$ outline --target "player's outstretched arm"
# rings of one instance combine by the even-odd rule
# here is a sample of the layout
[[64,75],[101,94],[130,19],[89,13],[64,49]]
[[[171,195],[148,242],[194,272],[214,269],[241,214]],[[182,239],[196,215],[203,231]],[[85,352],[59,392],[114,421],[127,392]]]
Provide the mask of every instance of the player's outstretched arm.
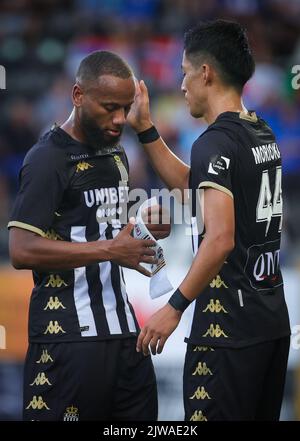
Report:
[[[218,273],[228,255],[234,247],[235,226],[234,215],[234,203],[232,198],[227,194],[212,188],[207,188],[204,193],[204,214],[205,236],[200,246],[190,269],[188,273],[179,287],[180,292],[183,299],[187,306],[191,301],[195,300]],[[148,321],[142,329],[137,342],[137,350],[142,351],[146,356],[149,352],[149,345],[153,354],[162,352],[165,342],[177,326],[181,318],[183,310],[177,310],[168,302],[164,307],[157,311]]]
[[10,229],[9,248],[10,255],[13,266],[17,269],[29,269],[38,271],[61,270],[66,270],[89,265],[95,263],[105,261],[113,261],[124,267],[135,269],[145,275],[151,276],[140,264],[142,262],[147,263],[151,263],[155,262],[153,258],[155,253],[151,246],[155,245],[155,241],[135,239],[131,235],[133,226],[130,222],[118,235],[117,237],[111,240],[79,243],[58,240],[54,241],[40,236],[30,231],[23,229],[14,227]]
[[[170,190],[178,189],[182,192],[188,188],[188,184],[190,168],[173,153],[165,143],[161,137],[153,142],[143,143],[144,149],[155,171]],[[150,113],[149,102],[149,97],[147,87],[143,81],[136,81],[136,92],[135,101],[131,108],[129,115],[128,113],[127,121],[137,134],[143,132],[153,126]]]

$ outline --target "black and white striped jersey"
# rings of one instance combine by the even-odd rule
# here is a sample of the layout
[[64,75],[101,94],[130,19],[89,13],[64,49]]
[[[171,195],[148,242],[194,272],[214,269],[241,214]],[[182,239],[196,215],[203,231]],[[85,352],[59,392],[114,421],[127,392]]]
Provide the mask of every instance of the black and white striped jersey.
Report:
[[[121,230],[120,216],[127,207],[128,199],[128,162],[122,146],[96,151],[76,141],[63,130],[56,126],[42,137],[26,156],[20,174],[20,187],[8,227],[18,227],[31,231],[49,239],[78,242],[113,239]],[[94,340],[125,337],[137,334],[139,329],[132,306],[128,301],[122,269],[114,262],[107,261],[66,271],[33,272],[34,286],[31,297],[29,316],[29,341],[34,342],[48,342]]]
[[240,347],[286,336],[290,333],[289,320],[285,300],[279,258],[282,220],[281,155],[273,133],[269,126],[253,112],[249,114],[232,112],[226,112],[221,114],[195,142],[192,149],[191,160],[190,186],[193,196],[193,236],[194,252],[197,252],[205,234],[205,227],[195,220],[200,217],[196,210],[198,200],[203,198],[202,189],[213,188],[223,192],[233,198],[235,214],[235,246],[217,276],[198,297],[194,305],[194,317],[188,341],[196,345]]

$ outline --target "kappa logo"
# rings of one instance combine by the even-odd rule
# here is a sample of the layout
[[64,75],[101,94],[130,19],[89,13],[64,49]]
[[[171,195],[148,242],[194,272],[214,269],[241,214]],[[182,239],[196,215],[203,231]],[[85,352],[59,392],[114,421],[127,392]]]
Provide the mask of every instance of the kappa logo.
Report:
[[51,296],[44,310],[50,309],[51,310],[58,310],[59,308],[66,309],[63,304],[62,304],[58,298],[59,297],[54,297],[54,298]]
[[77,408],[72,405],[72,406],[66,408],[66,411],[64,415],[64,421],[78,421],[79,419],[79,417],[78,408]]
[[213,324],[210,324],[210,326],[206,333],[201,336],[205,337],[209,336],[213,338],[213,337],[218,338],[222,336],[226,338],[228,338],[228,337],[222,329],[221,329],[219,324],[217,324],[216,323],[215,328]]
[[199,400],[200,399],[202,400],[207,399],[211,399],[211,398],[208,393],[203,386],[198,386],[197,390],[194,393],[190,398],[191,399],[195,399],[195,398]]
[[225,176],[226,175],[229,168],[230,163],[230,159],[224,156],[217,155],[211,158],[210,164],[209,162],[208,173],[216,175],[221,175]]
[[62,286],[68,286],[62,278],[58,275],[51,274],[49,277],[49,281],[48,282],[45,286],[46,287],[51,287],[55,288],[56,287],[60,288]]
[[50,321],[44,333],[44,335],[49,333],[50,334],[57,334],[61,332],[62,333],[66,333],[58,323],[58,321]]
[[50,362],[48,361],[53,362],[53,360],[50,355],[49,355],[47,350],[43,350],[42,353],[42,354],[39,360],[35,362],[38,364],[42,363],[43,364]]
[[37,396],[33,396],[33,397],[29,404],[26,408],[26,410],[30,409],[31,408],[35,410],[41,410],[45,408],[46,410],[50,410],[50,409],[44,401],[42,397],[43,396],[38,396],[38,399]]
[[93,166],[87,162],[83,161],[80,161],[77,165],[76,169],[76,173],[79,173],[77,172],[88,170],[89,168],[93,168]]
[[212,281],[210,284],[211,289],[212,288],[216,288],[218,289],[222,287],[223,285],[226,288],[228,288],[224,282],[221,278],[220,275],[216,275],[218,276],[214,279]]
[[34,386],[34,385],[38,386],[42,385],[47,384],[50,386],[52,385],[49,380],[46,376],[44,372],[40,372],[36,377],[32,383],[31,382],[30,386]]
[[207,312],[209,311],[213,313],[218,313],[222,312],[227,314],[228,313],[225,309],[221,304],[219,299],[216,299],[215,301],[212,299],[210,299],[210,301],[208,305],[206,307],[202,312]]
[[201,363],[202,362],[198,362],[198,364],[195,370],[192,374],[193,376],[196,375],[204,376],[209,375],[213,375],[211,371],[207,366],[205,362]]
[[215,350],[211,347],[200,346],[196,346],[193,350],[194,352],[201,351],[205,351],[203,352],[209,351],[213,351]]
[[203,414],[201,410],[195,410],[195,411],[191,418],[190,417],[190,421],[208,421],[204,414]]
[[63,240],[63,238],[52,229],[49,230],[45,233],[45,237],[51,240]]

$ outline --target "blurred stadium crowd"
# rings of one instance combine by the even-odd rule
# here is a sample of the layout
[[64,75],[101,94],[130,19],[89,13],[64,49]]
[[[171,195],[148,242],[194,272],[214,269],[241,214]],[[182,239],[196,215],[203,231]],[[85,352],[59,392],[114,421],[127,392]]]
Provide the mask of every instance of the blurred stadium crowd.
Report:
[[[116,52],[127,60],[138,78],[144,79],[149,88],[152,101],[153,118],[161,134],[176,153],[188,163],[191,144],[206,127],[201,120],[192,120],[180,91],[181,75],[182,38],[185,30],[201,19],[223,18],[234,19],[245,25],[248,31],[256,62],[256,73],[246,87],[244,99],[247,108],[253,109],[269,122],[277,136],[283,156],[285,207],[283,244],[281,259],[285,266],[300,269],[300,206],[298,202],[300,193],[300,90],[293,90],[291,83],[293,65],[300,64],[300,0],[210,0],[206,2],[198,0],[0,0],[0,64],[6,68],[6,90],[1,90],[0,155],[0,262],[8,262],[6,226],[11,206],[18,187],[18,172],[26,153],[40,135],[50,128],[54,122],[61,124],[71,110],[70,96],[76,69],[81,59],[89,52],[100,49]],[[128,154],[131,168],[131,186],[145,189],[160,188],[161,184],[149,167],[131,131],[126,129],[122,140]]]

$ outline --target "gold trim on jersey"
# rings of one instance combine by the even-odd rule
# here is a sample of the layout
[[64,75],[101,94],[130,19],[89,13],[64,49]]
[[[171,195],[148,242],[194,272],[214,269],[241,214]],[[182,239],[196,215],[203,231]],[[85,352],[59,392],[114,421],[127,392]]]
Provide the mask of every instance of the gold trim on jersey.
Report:
[[127,170],[119,155],[114,155],[113,158],[114,156],[115,163],[118,168],[120,174],[122,185],[127,186],[127,185],[129,178]]
[[252,122],[257,122],[258,120],[257,116],[255,112],[249,112],[241,111],[239,114],[239,118]]
[[223,186],[214,182],[208,181],[202,181],[198,186],[198,188],[202,188],[207,187],[216,189],[225,193],[231,197],[233,200],[234,198],[233,194],[230,190]]
[[10,221],[8,224],[8,228],[15,227],[27,230],[37,234],[43,237],[47,236],[45,235],[47,234],[40,229],[32,225],[17,221]]

